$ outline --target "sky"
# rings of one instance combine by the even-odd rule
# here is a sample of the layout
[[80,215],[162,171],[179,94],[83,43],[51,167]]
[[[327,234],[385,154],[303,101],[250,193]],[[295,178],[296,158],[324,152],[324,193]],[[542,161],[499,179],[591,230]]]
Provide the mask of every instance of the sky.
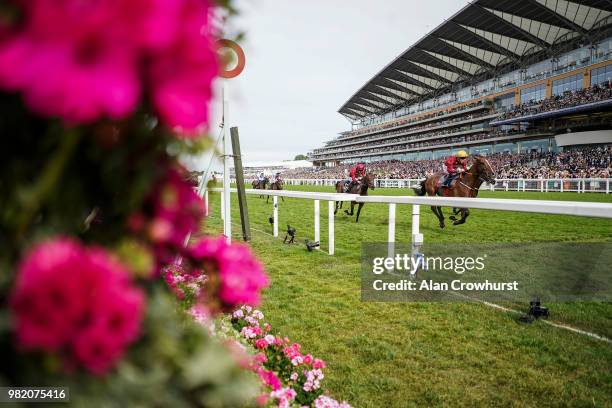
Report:
[[[243,162],[290,160],[297,154],[304,154],[350,128],[348,120],[337,112],[347,99],[388,63],[466,4],[467,0],[439,0],[428,2],[418,2],[402,0],[367,1],[359,0],[320,0],[298,1],[276,0],[237,0],[235,4],[240,11],[240,15],[229,22],[228,32],[244,31],[247,35],[241,45],[246,53],[246,68],[240,76],[229,81],[229,124],[239,128]],[[213,138],[217,138],[221,100],[218,93],[211,107],[212,114],[211,131]],[[209,159],[202,158],[197,167],[206,166]]]

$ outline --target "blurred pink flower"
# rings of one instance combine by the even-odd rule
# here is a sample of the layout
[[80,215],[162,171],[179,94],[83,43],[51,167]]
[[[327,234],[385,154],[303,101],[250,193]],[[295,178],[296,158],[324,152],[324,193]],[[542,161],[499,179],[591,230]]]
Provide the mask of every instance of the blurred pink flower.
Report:
[[195,135],[208,120],[207,105],[211,96],[211,82],[219,70],[209,20],[211,5],[207,0],[108,0],[92,1],[70,0],[30,0],[16,3],[23,13],[23,23],[16,27],[0,27],[0,89],[22,93],[27,106],[36,113],[48,117],[59,117],[70,123],[89,123],[104,118],[122,118],[134,112],[143,94],[152,97],[153,108],[166,126],[179,129],[187,135]]
[[217,238],[205,238],[199,241],[190,248],[190,255],[194,261],[212,265],[213,270],[205,270],[208,275],[218,274],[219,287],[218,297],[227,308],[242,304],[258,305],[260,301],[260,292],[269,285],[269,280],[261,265],[252,254],[247,246],[240,244],[228,245],[223,237]]
[[138,337],[144,312],[144,297],[142,292],[130,283],[128,271],[103,249],[95,247],[88,248],[69,238],[56,238],[37,245],[26,255],[20,264],[15,286],[10,298],[10,306],[14,315],[16,338],[19,347],[24,350],[39,350],[47,352],[55,352],[74,360],[95,374],[101,374],[114,365],[128,345]]
[[272,388],[273,392],[281,388],[281,383],[279,379],[273,371],[261,368],[258,370],[258,374],[264,383]]

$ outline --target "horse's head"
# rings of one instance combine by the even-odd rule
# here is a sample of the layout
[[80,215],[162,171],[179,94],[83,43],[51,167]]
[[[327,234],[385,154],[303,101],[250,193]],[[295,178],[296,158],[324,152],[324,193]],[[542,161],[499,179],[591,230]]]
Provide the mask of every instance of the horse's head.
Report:
[[495,184],[495,172],[488,160],[484,156],[478,155],[474,155],[474,162],[473,167],[475,170],[475,176],[480,179],[490,184]]
[[366,186],[374,191],[375,187],[374,181],[376,177],[373,175],[368,173],[363,177],[362,182],[363,186]]

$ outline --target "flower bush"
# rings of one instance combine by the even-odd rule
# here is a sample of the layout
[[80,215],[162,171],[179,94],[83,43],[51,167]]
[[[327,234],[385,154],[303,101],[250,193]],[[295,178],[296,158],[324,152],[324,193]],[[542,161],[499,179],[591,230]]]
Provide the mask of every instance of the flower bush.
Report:
[[302,407],[351,408],[347,402],[339,402],[330,397],[323,394],[322,382],[324,378],[323,370],[327,367],[323,360],[301,352],[301,344],[291,342],[289,338],[272,334],[272,328],[270,324],[264,321],[264,316],[262,312],[248,305],[243,305],[221,321],[221,326],[217,331],[222,336],[235,338],[247,344],[253,354],[251,369],[257,373],[265,387],[265,392],[260,396],[259,401],[261,405],[280,407]]
[[[253,406],[258,390],[257,375],[244,369],[246,362],[236,349],[210,336],[210,328],[197,323],[243,299],[256,300],[268,280],[260,265],[239,246],[219,245],[211,252],[184,247],[186,237],[203,224],[204,205],[178,160],[184,153],[199,153],[212,146],[205,134],[212,82],[219,68],[214,48],[215,35],[210,22],[213,5],[205,0],[11,0],[0,3],[0,143],[5,154],[0,165],[0,382],[6,386],[70,386],[71,403],[81,406]],[[192,279],[176,284],[172,289],[191,302],[189,314],[177,313],[176,302],[160,276],[184,276],[181,271],[163,267],[181,258]],[[257,278],[243,286],[238,280],[255,270]]]

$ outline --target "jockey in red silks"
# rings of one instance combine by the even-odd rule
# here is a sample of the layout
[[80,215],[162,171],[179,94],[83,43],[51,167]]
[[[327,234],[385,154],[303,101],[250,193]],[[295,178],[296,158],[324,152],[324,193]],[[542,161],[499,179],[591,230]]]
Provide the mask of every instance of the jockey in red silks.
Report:
[[456,155],[449,157],[444,163],[446,170],[448,174],[444,181],[442,185],[445,187],[449,187],[454,179],[460,174],[467,170],[467,163],[468,153],[461,149]]
[[351,179],[346,185],[345,192],[349,192],[353,187],[353,186],[358,184],[360,180],[366,173],[366,168],[365,163],[361,162],[354,167],[350,170],[349,175]]

